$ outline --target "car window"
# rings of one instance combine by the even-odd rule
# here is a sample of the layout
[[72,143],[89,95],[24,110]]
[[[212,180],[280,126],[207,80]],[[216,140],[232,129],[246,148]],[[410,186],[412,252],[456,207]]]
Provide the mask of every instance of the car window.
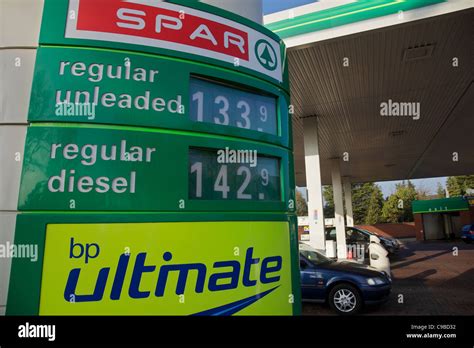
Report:
[[308,265],[306,261],[304,259],[300,258],[300,269],[303,269],[307,267]]
[[377,234],[372,232],[365,229],[359,229],[361,230],[370,236],[371,235],[378,236]]
[[364,242],[369,240],[369,236],[368,236],[362,232],[357,230],[355,231],[354,232],[356,236],[356,240],[358,241],[360,241]]
[[346,239],[350,241],[356,241],[357,237],[356,233],[355,233],[356,231],[350,228],[346,228]]
[[357,242],[357,241],[361,242],[365,242],[369,240],[369,236],[358,230],[353,228],[347,228],[346,231],[346,239],[350,241],[351,242]]
[[310,250],[300,250],[300,254],[313,264],[316,265],[323,263],[333,262],[332,261],[320,253]]

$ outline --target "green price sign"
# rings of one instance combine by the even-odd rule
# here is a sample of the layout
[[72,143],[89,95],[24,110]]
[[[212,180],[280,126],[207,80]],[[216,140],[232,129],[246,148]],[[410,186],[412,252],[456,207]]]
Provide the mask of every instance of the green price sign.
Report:
[[92,123],[154,127],[235,136],[290,147],[288,107],[288,95],[275,85],[232,71],[178,59],[127,52],[120,52],[96,49],[40,47],[38,51],[29,110],[29,121]]
[[238,151],[227,149],[218,151],[192,148],[189,154],[190,175],[189,180],[189,199],[218,200],[242,200],[281,201],[281,192],[280,164],[278,158],[263,156],[259,156],[256,151]]
[[215,137],[194,136],[190,133],[158,130],[139,131],[101,126],[85,126],[73,127],[56,124],[33,125],[28,129],[19,203],[19,210],[140,211],[273,211],[283,212],[292,211],[293,206],[294,184],[289,181],[291,152],[279,147]]
[[[273,33],[261,25],[234,14],[197,1],[45,0],[30,99],[27,131],[19,196],[15,244],[34,243],[42,251],[35,263],[19,258],[12,263],[8,308],[9,315],[191,315],[290,315],[300,313],[300,290],[297,242],[297,229],[288,70],[284,43]],[[140,266],[155,268],[154,277],[141,277]],[[177,293],[186,297],[186,307],[173,300]],[[232,266],[233,272],[223,272],[218,266],[225,263]],[[186,279],[190,264],[199,274]],[[236,254],[235,245],[242,251]]]

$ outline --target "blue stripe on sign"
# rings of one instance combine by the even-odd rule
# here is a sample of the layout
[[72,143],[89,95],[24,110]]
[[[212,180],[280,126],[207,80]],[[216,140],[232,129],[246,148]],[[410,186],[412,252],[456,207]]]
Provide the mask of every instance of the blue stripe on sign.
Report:
[[256,295],[218,307],[193,314],[193,316],[215,316],[232,315],[245,308],[262,298],[273,291],[280,286],[276,286],[276,287]]

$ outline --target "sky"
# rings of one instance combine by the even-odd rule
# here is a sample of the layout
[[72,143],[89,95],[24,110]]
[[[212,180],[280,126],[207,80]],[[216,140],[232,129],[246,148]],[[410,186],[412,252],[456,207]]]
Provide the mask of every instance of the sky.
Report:
[[[442,184],[445,189],[447,177],[439,177],[437,178],[417,179],[409,180],[418,188],[422,188],[428,190],[430,194],[436,194],[438,182]],[[388,181],[386,182],[378,182],[377,184],[381,187],[384,198],[395,192],[395,184],[402,181]]]
[[318,2],[314,0],[263,0],[263,12],[265,15],[271,13],[282,11],[291,8],[304,5],[309,3],[316,2]]

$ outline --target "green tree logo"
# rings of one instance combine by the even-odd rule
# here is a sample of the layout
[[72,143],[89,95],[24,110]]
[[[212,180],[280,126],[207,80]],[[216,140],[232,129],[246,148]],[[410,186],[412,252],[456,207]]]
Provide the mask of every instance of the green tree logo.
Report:
[[257,59],[262,66],[268,70],[272,71],[276,69],[277,65],[277,55],[274,49],[268,41],[262,39],[258,40],[255,46],[255,52]]

